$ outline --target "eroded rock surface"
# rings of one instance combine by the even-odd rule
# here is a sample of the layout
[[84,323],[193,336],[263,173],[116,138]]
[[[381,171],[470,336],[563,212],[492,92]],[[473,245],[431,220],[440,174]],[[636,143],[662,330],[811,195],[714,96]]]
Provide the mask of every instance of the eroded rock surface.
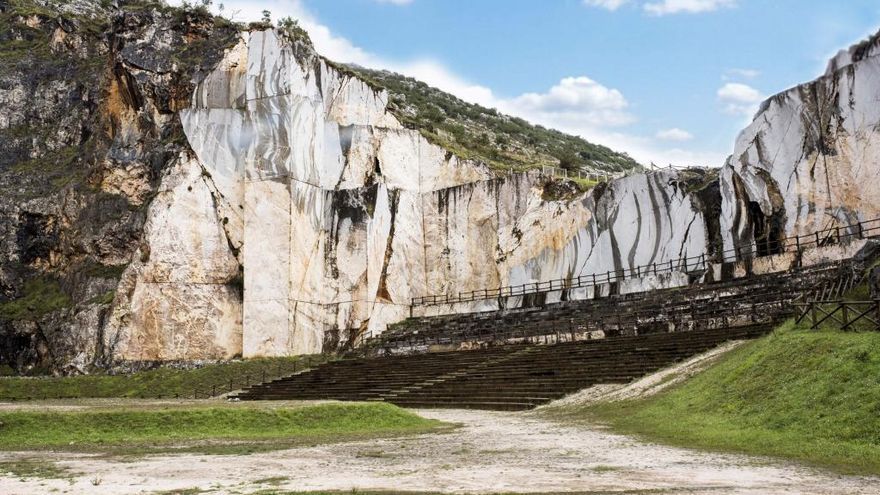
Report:
[[880,217],[880,108],[877,104],[880,90],[880,34],[842,52],[829,62],[827,72],[815,81],[796,87],[772,97],[764,103],[752,123],[738,137],[734,152],[722,170],[721,177],[724,205],[721,221],[725,250],[732,250],[735,244],[748,245],[757,242],[759,247],[771,241]]
[[183,152],[188,152],[176,110],[188,103],[194,79],[215,66],[238,31],[229,24],[218,24],[209,16],[179,16],[175,11],[157,8],[118,10],[107,2],[46,0],[31,2],[0,2],[0,190],[0,363],[20,370],[84,372],[113,360],[112,349],[105,348],[105,329],[116,298],[129,299],[119,278],[143,244],[147,212],[164,174]]
[[[408,316],[410,299],[420,296],[481,289],[623,268],[703,252],[706,244],[705,222],[697,205],[672,171],[635,176],[589,192],[533,174],[497,176],[481,163],[466,161],[425,140],[418,131],[404,128],[386,109],[388,95],[337,69],[301,44],[287,42],[273,30],[249,32],[195,91],[192,107],[181,112],[184,129],[196,155],[236,217],[229,222],[230,237],[242,240],[244,280],[242,353],[246,356],[279,355],[325,351],[354,346],[362,336],[380,334],[387,324]],[[184,263],[190,256],[176,249]]]

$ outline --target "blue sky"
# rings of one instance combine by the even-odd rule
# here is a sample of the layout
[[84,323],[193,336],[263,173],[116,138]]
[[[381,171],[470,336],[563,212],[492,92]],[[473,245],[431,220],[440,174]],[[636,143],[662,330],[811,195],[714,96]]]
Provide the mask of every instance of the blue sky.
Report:
[[737,133],[745,126],[762,98],[818,76],[833,53],[880,29],[880,2],[873,0],[310,0],[225,1],[225,14],[235,13],[237,21],[256,17],[267,8],[276,19],[284,15],[296,16],[311,34],[320,53],[335,60],[406,73],[464,98],[628,152],[644,163],[719,166],[731,151]]

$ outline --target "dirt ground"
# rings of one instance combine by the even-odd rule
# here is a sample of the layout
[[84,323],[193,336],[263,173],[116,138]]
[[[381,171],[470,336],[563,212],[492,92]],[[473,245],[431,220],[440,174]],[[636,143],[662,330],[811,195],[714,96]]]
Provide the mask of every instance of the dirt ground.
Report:
[[558,424],[536,413],[512,413],[454,410],[422,410],[422,415],[463,425],[450,433],[316,446],[247,455],[162,454],[133,459],[117,459],[91,454],[59,453],[0,453],[0,463],[29,458],[53,462],[75,474],[67,478],[23,478],[0,473],[0,493],[7,495],[49,493],[124,494],[184,491],[191,493],[249,493],[282,490],[390,490],[463,492],[579,492],[755,494],[793,493],[808,494],[857,494],[880,493],[880,478],[847,477],[779,461],[735,455],[705,453],[650,444],[590,426]]

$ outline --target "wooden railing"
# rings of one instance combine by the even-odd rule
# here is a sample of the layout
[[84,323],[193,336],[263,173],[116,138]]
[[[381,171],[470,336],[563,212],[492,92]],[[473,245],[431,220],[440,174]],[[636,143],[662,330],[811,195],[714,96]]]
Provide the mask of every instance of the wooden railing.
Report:
[[627,176],[627,171],[610,173],[602,171],[578,170],[571,171],[558,167],[544,165],[541,169],[541,173],[547,176],[586,180],[597,182],[607,182],[611,180],[622,178]]
[[[715,261],[704,254],[681,258],[588,275],[488,289],[475,290],[453,294],[439,294],[416,297],[411,300],[411,306],[421,306],[440,305],[486,300],[504,297],[529,295],[558,290],[593,287],[602,284],[664,273],[679,272],[688,273],[707,269],[709,263]],[[880,237],[880,218],[822,230],[808,234],[773,240],[760,240],[747,245],[739,245],[717,254],[715,258],[721,261],[750,259],[789,252],[798,252],[806,248],[827,246],[839,244],[856,239]]]
[[811,329],[817,329],[826,323],[836,323],[841,330],[850,330],[854,329],[880,331],[880,299],[857,301],[836,300],[828,301],[810,301],[795,304],[799,309],[796,321],[800,323],[809,318]]

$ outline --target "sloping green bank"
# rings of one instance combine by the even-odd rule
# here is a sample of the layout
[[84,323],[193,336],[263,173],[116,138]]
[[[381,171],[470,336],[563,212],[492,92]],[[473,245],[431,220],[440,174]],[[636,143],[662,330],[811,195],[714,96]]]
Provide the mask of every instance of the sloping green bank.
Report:
[[229,453],[229,446],[236,452],[342,440],[424,432],[440,428],[444,423],[427,419],[393,405],[378,403],[330,403],[303,407],[272,407],[237,405],[220,405],[209,407],[122,408],[113,410],[75,411],[53,411],[49,412],[25,410],[0,413],[0,450],[62,449],[136,452],[194,447],[198,451]]
[[325,356],[300,356],[296,357],[261,358],[206,365],[196,369],[178,369],[165,367],[123,375],[105,375],[101,374],[63,377],[0,377],[0,400],[62,399],[67,398],[157,398],[190,397],[204,398],[214,392],[219,393],[228,390],[230,378],[235,388],[287,375],[302,369],[308,364],[318,363],[329,358]]
[[585,407],[568,411],[573,417],[598,419],[623,432],[640,435],[655,441],[683,446],[781,457],[798,460],[848,473],[880,474],[880,333],[849,333],[825,330],[816,332],[797,327],[789,321],[770,335],[749,343],[729,353],[708,369],[678,386],[651,398]]

